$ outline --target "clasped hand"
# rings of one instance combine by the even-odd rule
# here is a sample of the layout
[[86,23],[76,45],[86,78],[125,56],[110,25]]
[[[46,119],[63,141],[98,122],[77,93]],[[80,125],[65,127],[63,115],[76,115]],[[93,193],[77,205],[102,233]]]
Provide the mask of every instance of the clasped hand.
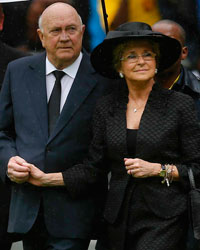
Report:
[[160,168],[160,164],[148,162],[141,159],[135,158],[134,159],[130,158],[124,158],[125,167],[127,171],[128,174],[131,175],[136,178],[144,178],[152,176],[154,176],[158,175]]
[[11,181],[15,182],[19,184],[26,182],[38,186],[43,186],[42,183],[43,178],[45,177],[45,173],[36,167],[34,165],[27,162],[22,158],[18,156],[13,156],[15,157],[11,157],[8,163],[7,175]]

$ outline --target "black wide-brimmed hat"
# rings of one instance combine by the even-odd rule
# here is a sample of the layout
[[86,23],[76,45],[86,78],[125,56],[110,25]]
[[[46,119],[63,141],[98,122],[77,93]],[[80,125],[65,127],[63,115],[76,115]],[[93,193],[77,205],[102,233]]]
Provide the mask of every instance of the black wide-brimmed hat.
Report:
[[176,62],[180,55],[181,51],[181,45],[177,40],[164,35],[158,32],[153,32],[150,25],[140,22],[129,22],[121,25],[115,30],[109,32],[103,42],[94,49],[91,54],[91,62],[93,66],[96,70],[98,72],[104,76],[111,78],[119,78],[119,74],[116,71],[113,66],[113,51],[116,45],[120,44],[128,40],[145,39],[154,41],[158,43],[160,52],[159,59],[158,71],[160,72],[170,67],[174,63]]

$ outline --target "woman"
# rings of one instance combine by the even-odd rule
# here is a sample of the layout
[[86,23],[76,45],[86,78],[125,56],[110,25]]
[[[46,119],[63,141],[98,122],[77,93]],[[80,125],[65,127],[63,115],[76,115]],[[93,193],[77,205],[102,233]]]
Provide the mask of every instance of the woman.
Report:
[[[149,249],[153,250],[167,249],[171,250],[185,249],[185,243],[187,228],[187,169],[189,165],[193,166],[193,170],[199,177],[199,132],[192,102],[189,97],[170,91],[162,89],[154,81],[154,77],[157,70],[162,70],[172,64],[172,60],[176,61],[181,50],[175,40],[153,33],[147,25],[140,23],[128,23],[120,26],[117,31],[111,32],[105,41],[94,50],[91,59],[95,69],[106,76],[117,77],[116,72],[125,79],[128,88],[122,88],[103,100],[97,108],[96,122],[102,121],[106,140],[106,147],[112,175],[104,216],[108,224],[109,249],[129,249],[140,250]],[[164,172],[164,183],[161,183],[161,177]],[[126,171],[122,166],[123,155]],[[170,174],[166,180],[166,169]],[[114,64],[114,70],[108,65]]]
[[[156,72],[166,69],[176,61],[180,54],[180,44],[176,40],[152,31],[150,26],[144,23],[131,22],[120,25],[117,30],[109,32],[106,38],[93,52],[91,56],[92,63],[96,70],[105,76],[112,78],[124,78],[110,95],[103,98],[97,105],[93,123],[93,139],[90,150],[90,156],[84,165],[78,165],[62,173],[64,182],[71,193],[77,195],[91,187],[93,183],[99,181],[101,175],[105,172],[111,171],[111,177],[104,214],[106,223],[105,236],[98,244],[98,249],[124,250],[184,250],[188,224],[187,207],[187,193],[189,189],[187,170],[189,166],[193,169],[196,180],[200,178],[200,134],[193,102],[191,98],[183,94],[161,88],[154,80]],[[34,169],[30,169],[34,180]]]

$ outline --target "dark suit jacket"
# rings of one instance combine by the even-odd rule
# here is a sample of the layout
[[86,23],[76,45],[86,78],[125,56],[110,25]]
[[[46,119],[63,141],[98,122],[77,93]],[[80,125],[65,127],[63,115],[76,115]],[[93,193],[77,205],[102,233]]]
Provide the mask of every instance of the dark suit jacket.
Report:
[[[5,242],[6,241],[6,237],[8,221],[9,206],[10,200],[10,187],[7,185],[3,184],[3,183],[0,179],[0,195],[1,199],[0,206],[0,222],[1,220],[0,227],[0,244],[2,244],[1,241]],[[4,43],[0,41],[0,89],[1,89],[4,77],[8,63],[16,59],[27,55],[27,54],[9,46]],[[11,239],[8,241],[12,241]]]
[[[0,97],[0,170],[1,178],[5,181],[7,164],[10,157],[18,155],[48,173],[53,172],[62,172],[76,163],[81,161],[86,156],[91,136],[90,126],[92,113],[97,100],[108,88],[108,82],[96,73],[90,64],[88,55],[84,54],[83,58],[68,97],[53,133],[48,138],[48,124],[45,67],[45,52],[44,54],[23,58],[15,61],[8,66]],[[29,184],[20,184],[12,183],[12,191],[8,232],[26,233],[32,226],[37,216],[41,199],[43,203],[44,215],[47,228],[50,234],[58,237],[83,238],[89,237],[93,228],[93,224],[96,211],[96,202],[90,194],[86,195],[82,198],[76,199],[71,198],[66,187],[59,187],[41,188],[35,187]]]
[[[148,207],[153,213],[162,218],[170,218],[181,214],[186,211],[187,205],[188,179],[187,170],[188,166],[192,166],[198,185],[200,178],[200,131],[192,98],[184,94],[173,91],[162,89],[155,84],[150,94],[142,116],[137,136],[136,153],[135,158],[139,158],[150,162],[166,164],[175,164],[178,169],[180,177],[180,181],[173,181],[169,188],[161,182],[161,177],[140,178],[135,179],[127,174],[124,164],[124,157],[129,157],[127,150],[126,131],[126,107],[128,100],[128,92],[124,82],[124,86],[120,86],[114,93],[102,98],[98,104],[94,115],[93,136],[93,140],[90,149],[90,158],[86,160],[84,165],[79,165],[63,173],[66,184],[72,195],[80,195],[83,190],[85,191],[94,183],[100,180],[100,174],[106,171],[106,167],[109,166],[111,171],[111,177],[110,186],[105,206],[104,217],[110,223],[114,223],[117,219],[125,196],[128,183],[131,179],[139,186],[141,193]],[[76,175],[76,181],[73,180]]]

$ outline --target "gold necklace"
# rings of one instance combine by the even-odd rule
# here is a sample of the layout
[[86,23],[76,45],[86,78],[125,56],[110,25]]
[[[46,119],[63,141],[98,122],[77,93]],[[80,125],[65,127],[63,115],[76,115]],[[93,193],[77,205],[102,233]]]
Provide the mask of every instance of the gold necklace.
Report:
[[180,74],[179,74],[173,83],[169,88],[169,90],[171,90],[175,84],[179,79],[180,78]]

